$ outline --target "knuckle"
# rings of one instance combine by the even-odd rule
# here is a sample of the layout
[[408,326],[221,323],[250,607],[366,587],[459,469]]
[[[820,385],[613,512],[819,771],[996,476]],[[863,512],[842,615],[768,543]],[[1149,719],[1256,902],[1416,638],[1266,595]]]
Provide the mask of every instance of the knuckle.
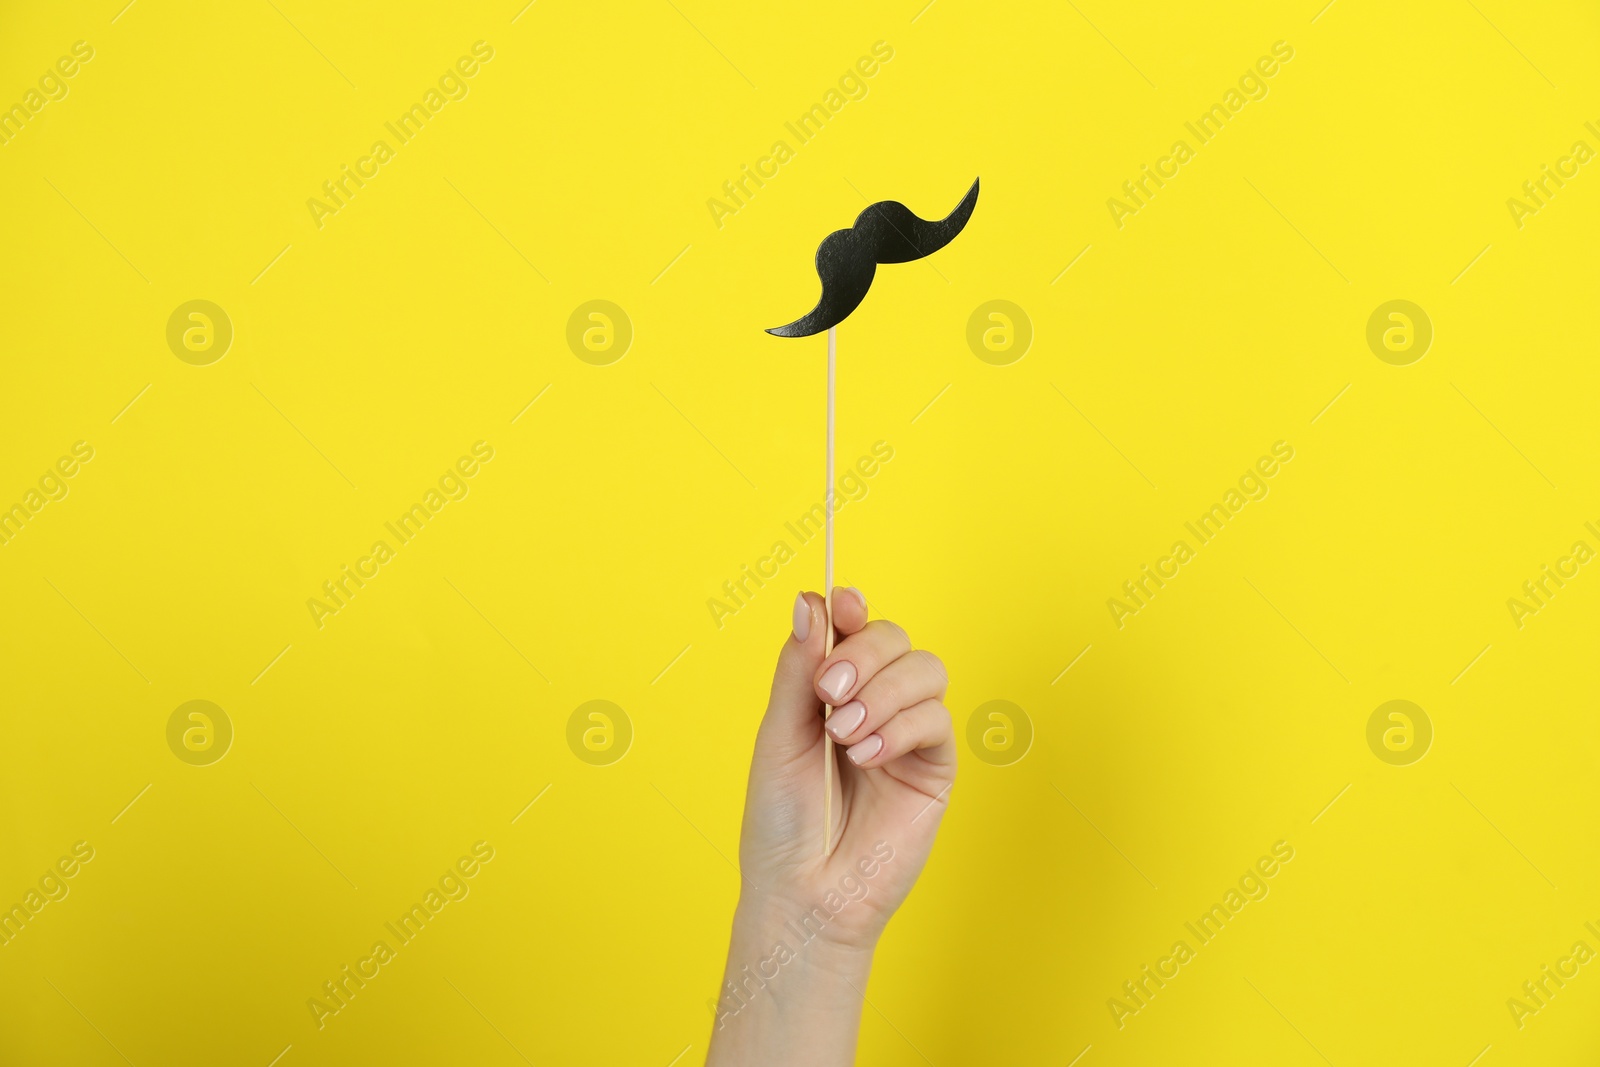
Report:
[[902,644],[909,648],[909,638],[905,630],[897,624],[889,620],[879,619],[868,623],[866,629],[876,640],[890,646]]
[[876,733],[883,737],[885,744],[885,751],[901,751],[909,748],[912,739],[910,734],[911,726],[904,718],[897,715],[889,718],[878,726]]

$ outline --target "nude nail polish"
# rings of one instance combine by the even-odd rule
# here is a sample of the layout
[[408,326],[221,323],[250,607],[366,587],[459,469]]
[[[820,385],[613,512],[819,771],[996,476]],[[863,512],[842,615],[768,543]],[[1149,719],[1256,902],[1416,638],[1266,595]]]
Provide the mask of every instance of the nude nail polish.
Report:
[[793,610],[793,631],[795,639],[803,644],[808,637],[811,624],[811,611],[803,593],[799,593],[796,598]]
[[854,700],[836,709],[825,722],[825,728],[836,741],[841,741],[858,729],[866,717],[866,709],[863,703],[858,700]]
[[846,750],[846,754],[854,764],[859,765],[877,756],[883,749],[884,741],[881,735],[874,734]]
[[850,690],[856,679],[856,670],[851,663],[846,661],[836,663],[827,670],[819,681],[819,687],[831,702],[836,702]]

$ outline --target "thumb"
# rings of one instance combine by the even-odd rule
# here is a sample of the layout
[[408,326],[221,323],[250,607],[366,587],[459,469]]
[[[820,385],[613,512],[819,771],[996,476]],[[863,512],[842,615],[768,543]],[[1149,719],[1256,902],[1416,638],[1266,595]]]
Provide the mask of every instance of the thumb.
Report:
[[822,736],[821,704],[815,693],[813,678],[823,659],[826,627],[824,599],[814,592],[802,592],[795,600],[792,632],[781,649],[774,675],[768,707],[758,734],[757,755],[783,759],[813,747]]

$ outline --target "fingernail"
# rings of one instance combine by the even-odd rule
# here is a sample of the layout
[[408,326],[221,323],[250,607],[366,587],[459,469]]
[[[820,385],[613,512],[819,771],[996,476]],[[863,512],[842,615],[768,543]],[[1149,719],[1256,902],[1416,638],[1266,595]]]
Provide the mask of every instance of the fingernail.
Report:
[[803,593],[799,593],[796,598],[793,610],[793,633],[797,641],[804,643],[808,637],[811,624],[811,611],[808,603]]
[[854,764],[859,765],[865,763],[879,754],[884,747],[884,741],[880,734],[874,734],[846,750],[846,754]]
[[866,709],[863,703],[858,700],[854,700],[834,710],[825,723],[825,727],[836,741],[841,741],[859,728],[866,716]]
[[846,587],[848,591],[854,594],[860,601],[864,610],[867,607],[866,600],[863,593],[857,587],[852,586]]
[[826,671],[818,682],[819,687],[829,698],[831,703],[838,700],[854,685],[856,677],[856,668],[846,660],[835,664]]

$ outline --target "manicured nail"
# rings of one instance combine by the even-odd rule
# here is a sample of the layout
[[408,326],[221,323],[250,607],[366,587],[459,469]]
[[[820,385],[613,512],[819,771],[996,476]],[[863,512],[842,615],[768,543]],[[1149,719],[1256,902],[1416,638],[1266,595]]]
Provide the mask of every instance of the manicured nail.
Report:
[[796,598],[793,610],[793,633],[797,641],[804,643],[808,637],[811,624],[811,610],[804,594],[799,593]]
[[847,704],[835,709],[825,723],[825,728],[836,741],[841,741],[859,728],[866,716],[866,709],[863,703],[858,700],[853,700]]
[[866,600],[863,593],[856,587],[850,586],[852,587],[846,587],[848,591],[855,595],[859,599],[864,610],[866,609],[867,605]]
[[841,661],[830,667],[820,679],[818,685],[831,702],[836,702],[852,687],[856,679],[856,670],[852,664],[847,661]]
[[877,756],[883,748],[885,742],[880,734],[874,734],[846,750],[846,754],[854,764],[860,765]]

